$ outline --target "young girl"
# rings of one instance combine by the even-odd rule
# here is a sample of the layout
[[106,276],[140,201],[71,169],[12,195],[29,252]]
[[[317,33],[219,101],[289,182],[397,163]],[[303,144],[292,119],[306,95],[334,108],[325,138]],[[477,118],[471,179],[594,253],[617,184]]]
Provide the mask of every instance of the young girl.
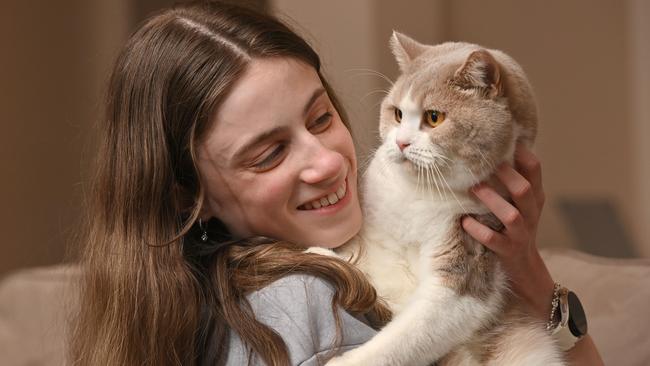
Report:
[[[334,94],[321,74],[319,57],[306,42],[277,20],[245,9],[217,3],[200,3],[178,6],[149,19],[130,39],[117,60],[111,78],[94,183],[84,257],[80,309],[71,346],[71,363],[82,365],[202,365],[223,364],[316,365],[334,354],[369,340],[376,331],[368,324],[380,325],[390,317],[378,300],[374,290],[360,272],[343,261],[303,252],[309,246],[336,248],[358,233],[362,220],[357,187],[357,163],[348,125]],[[511,220],[502,234],[493,231],[468,217],[463,223],[465,230],[499,255],[512,280],[514,290],[531,309],[531,314],[545,321],[550,313],[553,282],[535,246],[535,233],[544,198],[538,161],[529,151],[518,150],[517,169],[504,165],[497,175],[515,198],[515,208],[484,184],[473,191],[503,221]],[[570,351],[575,364],[595,364],[599,356],[588,336]]]

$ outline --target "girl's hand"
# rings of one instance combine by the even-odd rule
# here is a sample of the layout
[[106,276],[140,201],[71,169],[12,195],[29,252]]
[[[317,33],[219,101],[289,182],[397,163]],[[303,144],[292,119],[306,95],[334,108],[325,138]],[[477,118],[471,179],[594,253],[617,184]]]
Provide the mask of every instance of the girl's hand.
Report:
[[536,156],[522,145],[518,145],[515,154],[515,168],[508,164],[503,164],[497,168],[496,176],[509,192],[514,202],[514,206],[502,197],[489,185],[482,183],[470,189],[474,194],[506,227],[502,232],[496,232],[469,216],[463,219],[462,225],[467,233],[497,254],[511,282],[512,289],[530,309],[533,315],[543,321],[548,320],[553,292],[554,282],[540,255],[536,245],[536,233],[545,197],[543,192],[541,168],[540,163]]

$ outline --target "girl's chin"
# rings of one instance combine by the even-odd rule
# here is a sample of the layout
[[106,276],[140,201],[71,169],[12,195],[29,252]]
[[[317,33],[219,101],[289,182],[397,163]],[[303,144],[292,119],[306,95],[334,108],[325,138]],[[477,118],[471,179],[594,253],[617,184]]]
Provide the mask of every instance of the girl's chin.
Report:
[[[356,225],[350,225],[345,231],[341,231],[340,234],[335,237],[332,237],[330,241],[325,242],[321,242],[323,245],[317,245],[322,247],[331,249],[335,249],[343,245],[353,238],[361,229],[361,220],[359,216],[359,220],[351,220],[350,223],[354,223]],[[358,225],[356,223],[358,221]]]

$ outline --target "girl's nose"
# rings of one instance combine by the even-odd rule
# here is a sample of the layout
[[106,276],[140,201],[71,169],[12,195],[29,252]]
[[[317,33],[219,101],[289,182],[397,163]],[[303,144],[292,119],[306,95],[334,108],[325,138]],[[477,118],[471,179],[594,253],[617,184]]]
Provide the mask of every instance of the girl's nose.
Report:
[[300,179],[304,182],[310,184],[320,184],[327,185],[334,184],[342,176],[345,163],[344,157],[338,152],[323,145],[315,138],[312,143],[316,145],[305,151],[305,164],[300,174]]

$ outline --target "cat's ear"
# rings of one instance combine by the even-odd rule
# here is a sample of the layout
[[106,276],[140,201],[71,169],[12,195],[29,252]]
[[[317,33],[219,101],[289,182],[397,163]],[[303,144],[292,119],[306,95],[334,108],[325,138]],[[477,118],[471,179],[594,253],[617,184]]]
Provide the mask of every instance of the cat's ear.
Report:
[[394,30],[390,40],[391,50],[395,56],[401,71],[404,72],[411,61],[424,52],[427,48],[427,46],[422,44],[407,36]]
[[482,49],[473,52],[469,55],[464,64],[455,72],[453,80],[455,84],[464,89],[478,89],[486,92],[487,96],[492,98],[503,95],[502,80],[500,67],[496,59],[486,50]]

